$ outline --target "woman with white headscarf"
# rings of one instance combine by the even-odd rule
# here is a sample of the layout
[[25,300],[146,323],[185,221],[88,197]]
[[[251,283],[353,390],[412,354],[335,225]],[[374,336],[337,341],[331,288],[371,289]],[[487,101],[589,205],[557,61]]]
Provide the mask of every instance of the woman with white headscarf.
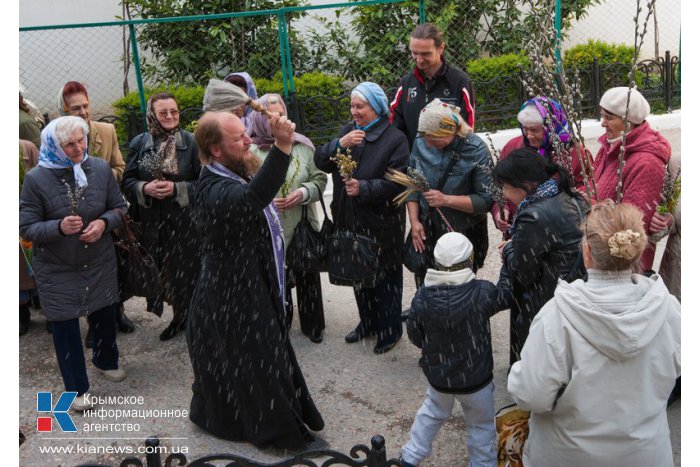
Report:
[[[405,227],[405,210],[394,205],[392,199],[403,190],[402,186],[383,178],[389,167],[405,173],[409,153],[408,142],[403,133],[390,125],[388,118],[388,100],[380,86],[371,82],[364,82],[355,87],[351,94],[350,109],[353,121],[343,126],[336,138],[316,150],[314,161],[317,167],[333,176],[333,198],[331,209],[337,228],[358,232],[374,239],[380,244],[379,260],[380,266],[379,278],[374,287],[353,287],[361,322],[345,338],[346,342],[353,343],[370,336],[379,336],[373,351],[378,354],[387,352],[394,347],[402,335],[401,310],[403,283],[402,250]],[[339,152],[347,154],[348,150],[357,165],[350,178],[344,179],[339,172],[337,165],[331,158]]]
[[86,316],[95,338],[92,363],[107,380],[122,381],[126,372],[118,367],[118,353],[115,331],[115,304],[119,302],[117,282],[117,266],[114,245],[109,232],[121,225],[120,211],[126,212],[126,204],[107,162],[86,154],[88,126],[81,118],[71,116],[52,120],[42,132],[39,165],[26,174],[20,196],[19,231],[22,238],[33,242],[33,268],[43,311],[51,325],[55,351],[66,391],[75,391],[79,397],[72,403],[75,410],[85,410],[92,405],[81,396],[88,391],[89,385],[80,335],[79,316]]

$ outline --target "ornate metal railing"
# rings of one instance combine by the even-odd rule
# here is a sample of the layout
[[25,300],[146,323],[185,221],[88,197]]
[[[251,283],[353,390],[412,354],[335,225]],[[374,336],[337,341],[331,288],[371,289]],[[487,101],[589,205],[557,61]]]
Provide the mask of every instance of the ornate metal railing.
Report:
[[[393,458],[387,460],[385,448],[385,439],[380,435],[376,435],[371,438],[371,447],[364,445],[355,445],[350,451],[349,455],[331,449],[307,451],[285,460],[269,463],[258,462],[238,455],[228,454],[215,454],[202,457],[188,463],[187,457],[182,454],[171,454],[167,456],[164,464],[161,457],[160,440],[156,437],[150,437],[145,442],[146,452],[145,465],[141,459],[134,457],[127,458],[120,462],[119,467],[172,467],[177,466],[200,467],[212,467],[214,462],[227,462],[226,467],[289,467],[296,466],[319,467],[341,466],[364,467],[400,467],[400,460]],[[90,463],[76,465],[76,467],[112,467],[104,464]],[[323,458],[318,460],[314,458]]]

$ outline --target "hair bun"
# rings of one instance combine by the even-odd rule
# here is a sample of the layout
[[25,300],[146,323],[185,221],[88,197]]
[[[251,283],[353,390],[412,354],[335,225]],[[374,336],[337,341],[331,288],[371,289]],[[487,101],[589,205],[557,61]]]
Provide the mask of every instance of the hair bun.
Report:
[[610,248],[610,255],[613,256],[629,260],[634,258],[639,252],[637,245],[642,235],[629,229],[624,231],[619,231],[614,234],[608,240],[608,245]]

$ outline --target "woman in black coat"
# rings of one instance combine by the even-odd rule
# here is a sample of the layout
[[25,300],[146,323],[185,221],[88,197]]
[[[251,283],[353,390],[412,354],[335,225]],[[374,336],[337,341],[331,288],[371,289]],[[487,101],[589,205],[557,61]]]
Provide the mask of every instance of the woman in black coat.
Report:
[[173,320],[160,336],[161,341],[170,339],[186,326],[189,302],[196,284],[199,267],[199,241],[190,211],[190,199],[200,172],[199,150],[192,133],[182,130],[179,126],[179,110],[174,96],[169,93],[158,93],[150,97],[147,106],[147,119],[149,131],[139,135],[130,142],[127,166],[121,184],[122,190],[132,205],[130,209],[142,224],[142,242],[157,262],[160,269],[165,288],[161,297],[149,297],[148,302],[149,310],[161,315],[163,299],[171,304],[173,309]]
[[520,352],[528,334],[531,322],[544,304],[552,298],[559,279],[572,280],[583,276],[584,270],[580,252],[581,233],[579,226],[589,208],[585,200],[571,188],[571,178],[563,167],[549,162],[530,147],[515,149],[509,157],[500,161],[495,168],[495,180],[502,185],[505,197],[517,206],[510,233],[512,238],[501,246],[503,264],[500,283],[502,292],[505,278],[509,278],[512,289],[510,307],[511,349],[510,364],[520,359]]
[[[393,204],[392,199],[402,191],[402,187],[383,178],[389,167],[405,173],[409,152],[408,143],[404,134],[388,123],[388,100],[382,89],[375,83],[365,82],[357,86],[351,93],[351,113],[354,120],[341,128],[338,137],[316,150],[314,161],[317,167],[333,176],[333,197],[331,208],[336,228],[358,232],[376,240],[381,247],[379,255],[380,273],[374,287],[353,287],[361,321],[352,332],[345,336],[346,342],[353,343],[370,336],[379,336],[373,352],[380,354],[391,350],[402,336],[401,309],[403,282],[402,258],[405,227],[405,211]],[[342,178],[335,161],[331,160],[338,152],[347,153],[348,149],[357,166],[349,179]]]

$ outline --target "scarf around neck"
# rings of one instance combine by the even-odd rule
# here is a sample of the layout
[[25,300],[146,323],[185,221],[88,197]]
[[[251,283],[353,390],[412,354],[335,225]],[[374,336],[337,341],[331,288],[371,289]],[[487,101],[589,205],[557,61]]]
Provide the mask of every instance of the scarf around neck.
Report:
[[161,124],[153,108],[152,98],[149,98],[147,105],[147,124],[148,130],[155,140],[159,140],[159,146],[156,153],[156,160],[161,161],[162,171],[165,174],[175,175],[179,173],[178,161],[177,157],[175,135],[180,129],[179,125],[170,130],[166,130]]
[[[284,239],[279,215],[273,203],[271,203],[263,209],[270,233],[275,262],[275,266],[277,275],[277,280],[279,288],[279,296],[282,307],[283,317],[286,313],[285,300],[285,282],[284,259],[285,255],[284,246]],[[249,183],[243,178],[218,162],[212,162],[207,167],[214,173],[220,176],[235,180],[243,184]]]
[[533,193],[528,194],[519,204],[516,210],[511,227],[509,230],[509,235],[513,236],[515,231],[518,218],[523,209],[531,204],[538,199],[553,197],[557,195],[560,191],[557,183],[552,177],[538,186]]

